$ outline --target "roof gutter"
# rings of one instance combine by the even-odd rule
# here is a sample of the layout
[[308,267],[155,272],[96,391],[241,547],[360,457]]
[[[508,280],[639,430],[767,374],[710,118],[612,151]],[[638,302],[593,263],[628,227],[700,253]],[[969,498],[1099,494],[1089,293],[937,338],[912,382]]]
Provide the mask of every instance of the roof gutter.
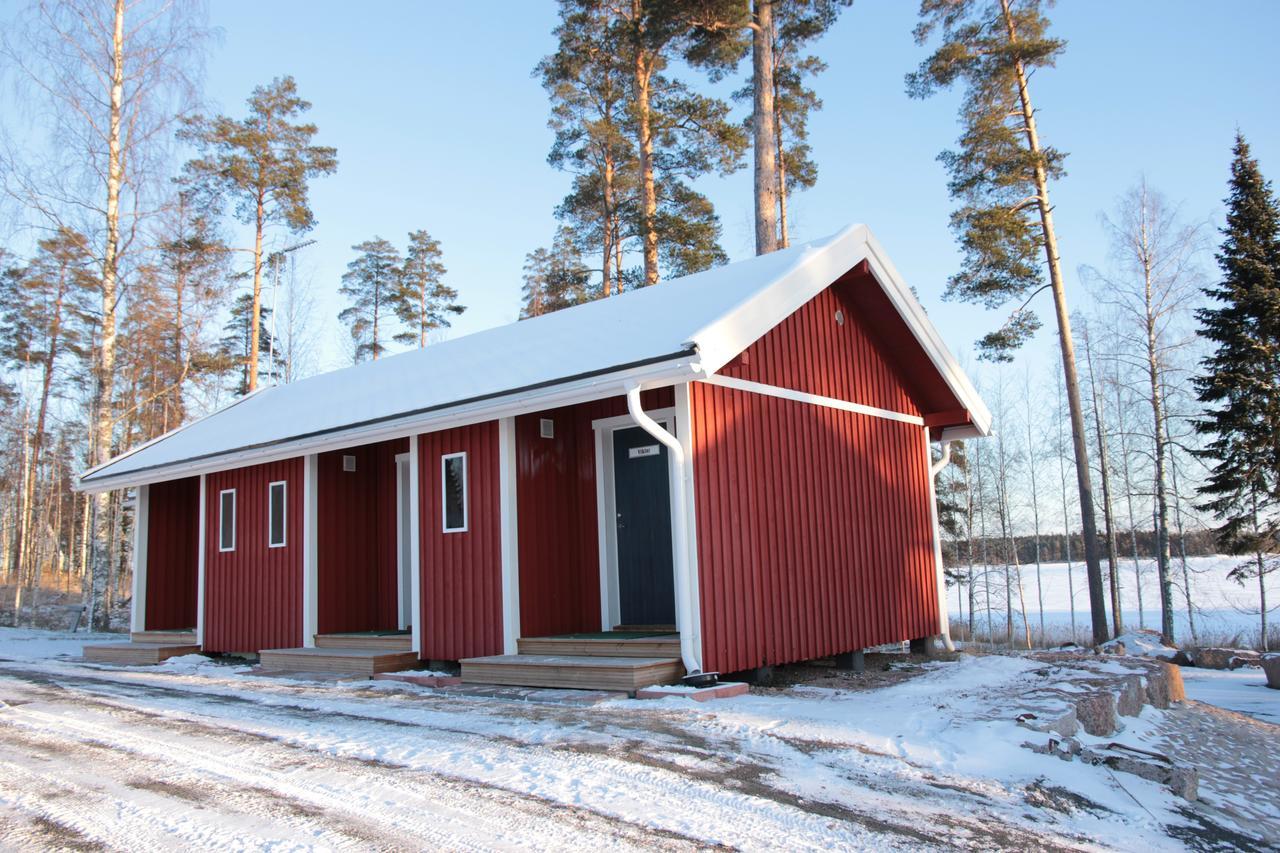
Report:
[[82,474],[73,487],[79,492],[96,493],[293,458],[441,430],[613,396],[618,394],[618,381],[639,383],[643,388],[661,387],[701,376],[701,366],[693,348],[653,361],[502,392],[432,409],[242,448],[136,469],[116,475],[96,476],[96,470],[106,471],[112,463]]

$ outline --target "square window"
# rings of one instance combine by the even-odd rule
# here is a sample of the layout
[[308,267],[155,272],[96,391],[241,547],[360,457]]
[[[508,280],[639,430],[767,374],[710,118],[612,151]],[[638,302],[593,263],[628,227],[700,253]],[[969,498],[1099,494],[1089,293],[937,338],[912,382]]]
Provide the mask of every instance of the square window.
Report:
[[466,453],[457,453],[442,456],[442,513],[443,531],[447,533],[464,532],[468,529],[467,504],[467,460]]
[[555,424],[553,419],[549,418],[540,418],[540,437],[544,439],[553,439],[555,432]]
[[286,513],[287,505],[287,485],[284,481],[269,483],[269,548],[285,547],[286,543],[287,517]]

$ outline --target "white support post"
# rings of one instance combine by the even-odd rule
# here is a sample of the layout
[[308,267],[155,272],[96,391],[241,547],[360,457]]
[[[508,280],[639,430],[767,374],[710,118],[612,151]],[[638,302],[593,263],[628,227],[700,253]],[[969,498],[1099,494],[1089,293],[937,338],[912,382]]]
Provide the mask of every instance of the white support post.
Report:
[[513,417],[499,419],[499,474],[502,582],[503,637],[504,654],[515,654],[519,651],[517,641],[520,635],[520,612],[517,515],[517,474],[515,421]]
[[303,576],[302,605],[303,647],[315,648],[315,636],[318,629],[318,455],[310,454],[305,457],[304,468],[303,541]]
[[420,436],[415,434],[410,437],[409,469],[410,485],[410,522],[411,594],[412,610],[411,625],[412,651],[421,658],[423,646],[423,606],[421,584],[420,475],[419,452]]
[[203,648],[205,640],[206,562],[207,515],[206,510],[206,475],[201,474],[199,489],[199,522],[198,526],[199,534],[198,541],[196,638],[197,644]]
[[145,622],[148,560],[149,485],[137,486],[135,504],[132,586],[130,633],[140,633],[146,630]]
[[[691,399],[691,383],[685,382],[674,385],[675,409],[675,434],[684,451],[684,463],[678,485],[683,490],[686,519],[687,541],[688,586],[692,612],[689,626],[693,633],[693,645],[698,651],[700,660],[702,655],[700,584],[697,544],[697,519],[695,499],[694,467],[696,463],[693,448],[693,431]],[[673,501],[673,507],[679,505]]]

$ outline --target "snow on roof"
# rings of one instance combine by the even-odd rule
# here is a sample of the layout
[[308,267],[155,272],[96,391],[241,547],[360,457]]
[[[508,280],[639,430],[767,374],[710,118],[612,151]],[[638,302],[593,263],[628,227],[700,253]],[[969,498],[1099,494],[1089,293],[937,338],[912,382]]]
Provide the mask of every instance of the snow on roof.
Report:
[[256,392],[212,414],[158,438],[81,475],[80,488],[96,491],[173,478],[423,431],[456,422],[477,421],[602,396],[604,386],[620,394],[622,379],[658,386],[716,371],[776,324],[865,259],[945,379],[971,412],[977,432],[986,433],[991,417],[865,225],[851,226],[826,238],[549,314]]

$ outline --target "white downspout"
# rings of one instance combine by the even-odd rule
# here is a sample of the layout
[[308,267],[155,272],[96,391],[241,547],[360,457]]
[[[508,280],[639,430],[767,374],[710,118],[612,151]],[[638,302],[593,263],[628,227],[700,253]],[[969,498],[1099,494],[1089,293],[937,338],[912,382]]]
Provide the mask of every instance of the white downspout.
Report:
[[689,568],[688,532],[685,495],[683,487],[686,459],[683,447],[677,438],[657,423],[642,409],[639,383],[627,385],[626,394],[629,414],[637,425],[668,448],[671,455],[672,481],[677,487],[672,488],[672,525],[677,616],[682,661],[688,675],[702,674],[701,650],[695,639],[694,621],[698,616],[692,612],[691,578]]
[[[941,532],[938,517],[935,479],[951,462],[951,443],[943,440],[941,458],[930,465],[930,475],[929,482],[931,517],[932,516],[935,559],[940,616],[940,635],[945,649],[949,652],[954,652],[955,648],[949,632],[949,619],[947,605],[945,576],[941,543]],[[930,459],[928,430],[926,429],[925,439],[926,459]]]

